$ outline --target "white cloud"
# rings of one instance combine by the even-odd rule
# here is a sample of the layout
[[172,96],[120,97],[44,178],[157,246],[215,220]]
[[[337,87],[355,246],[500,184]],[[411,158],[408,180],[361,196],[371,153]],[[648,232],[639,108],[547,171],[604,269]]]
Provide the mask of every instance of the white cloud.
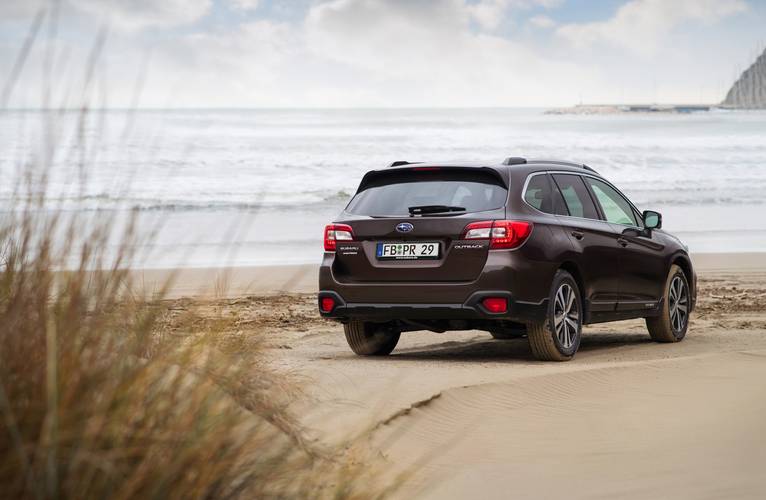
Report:
[[0,21],[31,18],[35,14],[41,9],[47,6],[48,2],[44,0],[20,0],[16,1],[12,0],[8,0],[0,2]]
[[258,8],[259,4],[259,0],[227,0],[227,4],[233,9],[239,11],[254,11]]
[[490,30],[496,29],[512,10],[526,10],[534,7],[553,8],[561,4],[563,0],[482,0],[473,4],[467,4],[466,9],[472,17],[482,28]]
[[484,0],[467,7],[475,21],[482,27],[486,29],[495,29],[504,18],[509,1],[505,0]]
[[438,8],[426,0],[410,2],[390,3],[383,0],[336,0],[312,8],[308,15],[305,27],[311,49],[317,54],[349,64],[373,70],[390,69],[417,66],[423,67],[426,60],[431,65],[452,56],[453,52],[461,50],[459,42],[469,26],[470,16],[460,0],[444,0]]
[[[79,22],[86,26],[99,26],[105,23],[120,31],[134,31],[150,27],[164,28],[189,24],[201,19],[211,10],[212,0],[60,0],[59,21],[65,24],[69,22]],[[0,22],[17,20],[28,21],[40,10],[51,10],[56,3],[52,0],[0,0]],[[257,0],[231,0],[239,4],[246,5],[254,5]]]
[[[189,0],[187,12],[172,12],[158,2],[131,0],[135,9],[128,13],[120,0],[62,0],[62,26],[57,53],[69,58],[55,73],[61,93],[75,95],[100,18],[91,13],[112,5],[112,17],[123,17],[121,26],[109,38],[97,71],[107,87],[110,106],[130,106],[136,77],[147,54],[151,54],[140,104],[147,107],[328,106],[554,106],[579,102],[719,100],[730,80],[732,54],[737,55],[750,39],[733,32],[734,26],[722,23],[709,31],[681,29],[684,22],[709,23],[745,8],[742,2],[630,0],[607,22],[560,26],[559,38],[537,29],[499,30],[490,15],[480,22],[476,8],[482,6],[518,23],[524,8],[525,28],[558,29],[542,9],[557,5],[546,0],[337,0],[313,1],[301,17],[289,16],[290,21],[235,16],[232,9],[224,23],[218,16],[160,38],[164,28],[193,23],[211,9],[209,0]],[[41,65],[37,62],[46,44],[38,42],[13,94],[15,104],[33,106],[40,101]],[[20,42],[0,43],[0,72],[9,72]],[[641,56],[650,44],[664,49],[648,60]],[[6,20],[22,37],[27,23]],[[568,37],[574,37],[594,50],[580,51]],[[704,96],[699,82],[724,82],[709,85]],[[72,87],[60,84],[71,73]],[[11,12],[0,0],[0,14]],[[157,27],[151,34],[141,28]]]
[[188,102],[204,102],[203,106],[280,106],[301,105],[295,100],[297,87],[305,86],[308,79],[301,75],[305,68],[305,50],[301,35],[291,25],[262,20],[241,24],[234,29],[186,35],[156,48],[149,71],[149,83],[154,86],[173,90],[163,96],[166,101],[149,103],[156,106],[176,106]]
[[[164,41],[154,48],[141,104],[145,106],[342,106],[495,106],[565,104],[576,100],[578,85],[569,84],[559,76],[565,75],[585,84],[598,78],[598,71],[536,52],[534,48],[476,28],[468,2],[459,0],[393,2],[389,0],[335,0],[313,5],[305,19],[297,23],[258,20],[175,37]],[[139,64],[125,63],[126,58],[115,59],[109,52],[110,82],[134,82],[128,73]],[[113,96],[115,106],[120,96]]]
[[550,55],[544,57],[529,46],[486,32],[476,32],[471,29],[475,6],[459,0],[445,0],[436,5],[432,2],[422,1],[393,3],[382,0],[337,0],[313,7],[307,19],[306,32],[310,48],[317,56],[331,59],[375,76],[382,83],[376,90],[385,104],[458,106],[465,105],[533,105],[545,101],[564,102],[575,99],[576,90],[555,76],[565,74],[587,83],[595,78],[594,73]]
[[76,9],[89,15],[98,16],[98,20],[106,21],[110,26],[120,30],[132,31],[150,27],[162,28],[190,24],[200,19],[210,11],[212,0],[69,0],[69,4]]
[[689,21],[712,23],[727,17],[747,10],[747,4],[742,0],[631,0],[620,7],[612,18],[605,21],[563,25],[557,29],[557,34],[578,47],[585,47],[601,42],[617,45],[639,54],[648,55],[654,54],[663,44],[665,37],[680,24]]
[[543,15],[538,15],[530,18],[529,21],[530,24],[535,27],[544,29],[548,29],[556,26],[558,24],[554,20],[547,16]]

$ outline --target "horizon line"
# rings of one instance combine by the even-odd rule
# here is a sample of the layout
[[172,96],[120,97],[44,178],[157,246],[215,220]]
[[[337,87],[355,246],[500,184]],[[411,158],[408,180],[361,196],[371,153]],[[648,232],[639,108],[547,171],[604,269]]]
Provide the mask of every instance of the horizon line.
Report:
[[505,105],[499,106],[485,105],[481,106],[241,106],[192,106],[162,107],[125,107],[119,106],[109,107],[9,107],[0,109],[0,113],[5,112],[33,111],[38,112],[48,111],[65,112],[79,112],[85,109],[92,112],[113,111],[251,111],[287,111],[324,110],[333,111],[356,110],[388,110],[392,111],[403,110],[467,110],[554,109],[562,109],[582,107],[600,107],[641,106],[708,106],[713,107],[722,106],[722,102],[619,102],[611,103],[607,102],[587,103],[581,103],[566,105],[510,106]]

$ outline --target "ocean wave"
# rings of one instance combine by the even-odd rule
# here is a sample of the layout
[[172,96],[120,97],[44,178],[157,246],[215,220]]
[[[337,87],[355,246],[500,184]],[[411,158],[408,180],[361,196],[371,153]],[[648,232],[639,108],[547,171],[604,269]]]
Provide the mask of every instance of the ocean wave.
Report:
[[[43,208],[51,210],[76,211],[84,212],[117,210],[145,212],[168,211],[178,212],[191,211],[230,211],[253,212],[265,210],[292,211],[302,211],[329,208],[342,208],[348,201],[350,197],[347,192],[339,191],[319,199],[315,196],[306,196],[303,200],[299,197],[293,197],[294,199],[246,201],[237,201],[221,199],[205,200],[186,200],[140,199],[114,197],[107,195],[92,195],[68,198],[60,198],[52,197],[47,199]],[[9,211],[20,206],[31,199],[7,197],[0,197],[0,210]]]
[[[72,196],[72,180],[78,173],[78,164],[65,155],[51,172],[47,208],[84,211],[133,209],[144,212],[238,211],[249,212],[268,210],[291,212],[340,209],[352,196],[364,172],[399,159],[424,160],[444,158],[500,160],[506,156],[557,157],[589,164],[620,188],[641,207],[763,204],[766,187],[766,143],[763,139],[766,113],[719,113],[672,116],[559,117],[542,114],[540,110],[317,110],[177,113],[172,111],[135,114],[136,130],[153,130],[159,116],[164,118],[161,141],[148,141],[144,135],[128,138],[104,132],[99,147],[110,154],[106,161],[94,164],[87,194]],[[0,143],[8,147],[0,152],[0,179],[14,178],[18,161],[33,155],[34,135],[26,136],[23,115],[4,114],[0,116]],[[20,201],[7,191],[14,187],[0,182],[0,208]]]

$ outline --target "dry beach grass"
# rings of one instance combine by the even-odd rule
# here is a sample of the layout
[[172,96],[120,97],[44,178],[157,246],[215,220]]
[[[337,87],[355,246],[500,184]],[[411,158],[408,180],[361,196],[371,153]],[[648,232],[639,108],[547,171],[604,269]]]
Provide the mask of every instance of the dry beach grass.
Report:
[[[92,145],[82,133],[86,119],[101,119],[84,105],[65,121],[75,129],[62,131],[59,111],[41,112],[43,135],[34,157],[21,159],[12,178],[2,179],[14,187],[14,198],[0,210],[0,498],[274,498],[297,497],[369,498],[382,495],[386,490],[372,485],[363,458],[352,439],[330,446],[310,440],[290,406],[302,397],[301,380],[287,372],[274,369],[258,327],[243,332],[241,321],[216,307],[203,313],[162,299],[175,280],[175,273],[166,274],[148,294],[130,270],[153,232],[137,232],[135,212],[119,220],[116,211],[85,213],[64,210],[48,192],[55,157],[67,154],[80,158],[77,174],[65,190],[83,194],[92,164]],[[224,281],[215,286],[222,292]]]
[[[259,330],[251,327],[244,335],[240,321],[216,308],[202,314],[162,299],[175,280],[175,272],[165,275],[148,294],[130,270],[158,227],[136,231],[137,214],[67,212],[61,204],[68,196],[81,199],[99,156],[98,138],[85,133],[91,120],[98,120],[96,130],[104,130],[106,112],[89,110],[96,95],[95,74],[107,31],[99,32],[83,69],[82,88],[54,89],[51,70],[57,63],[53,41],[45,46],[44,68],[39,133],[29,158],[17,158],[11,150],[4,153],[15,165],[5,168],[3,183],[13,187],[13,198],[0,209],[0,498],[274,498],[297,497],[370,498],[386,492],[371,485],[361,454],[351,440],[332,446],[310,440],[290,406],[302,397],[301,380],[273,367]],[[1,93],[0,113],[13,113],[4,109],[42,29],[56,30],[57,14],[43,9],[35,18]],[[50,194],[53,173],[70,180],[60,193]],[[112,195],[120,195],[130,184],[130,172]],[[54,172],[63,157],[74,171]],[[53,94],[63,96],[60,103],[51,102]]]
[[[13,211],[4,213],[0,221],[0,427],[0,483],[3,498],[165,498],[169,497],[204,498],[311,496],[356,497],[373,495],[369,483],[359,490],[362,470],[348,444],[332,448],[310,443],[288,406],[301,394],[295,379],[270,367],[258,325],[243,333],[241,320],[218,308],[201,314],[155,296],[151,301],[135,293],[129,271],[135,239],[130,224],[117,238],[123,243],[115,260],[105,258],[105,243],[114,236],[110,219],[85,229],[76,217],[65,220],[42,208],[43,195],[33,196],[26,190]],[[80,265],[66,272],[56,272],[75,251]],[[54,235],[68,234],[62,242]],[[75,238],[78,231],[89,234]]]

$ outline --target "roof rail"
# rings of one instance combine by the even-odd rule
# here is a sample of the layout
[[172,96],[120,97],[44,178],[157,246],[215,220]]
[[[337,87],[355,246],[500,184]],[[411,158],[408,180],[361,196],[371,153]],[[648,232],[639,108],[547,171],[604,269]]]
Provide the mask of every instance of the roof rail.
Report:
[[526,164],[527,162],[526,158],[520,157],[509,157],[504,160],[502,164],[505,165],[511,165]]
[[535,159],[527,161],[530,163],[542,163],[558,165],[576,167],[585,169],[592,172],[597,173],[593,168],[587,165],[573,162],[558,160]]
[[424,162],[413,162],[401,160],[397,161],[395,161],[388,165],[389,169],[391,167],[395,167],[399,166],[423,163]]

